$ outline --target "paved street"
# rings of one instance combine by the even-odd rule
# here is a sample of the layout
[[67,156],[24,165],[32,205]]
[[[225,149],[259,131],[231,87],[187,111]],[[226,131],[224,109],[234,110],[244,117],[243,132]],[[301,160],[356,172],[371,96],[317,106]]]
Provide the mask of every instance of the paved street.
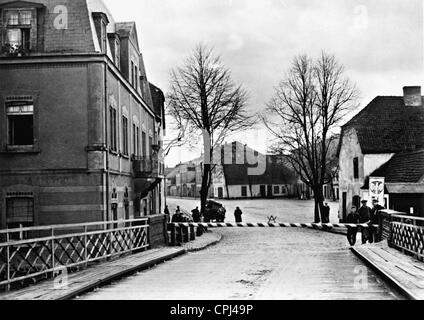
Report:
[[[291,222],[302,223],[309,223],[314,221],[314,201],[306,201],[286,199],[259,199],[255,200],[216,200],[223,204],[227,210],[227,215],[226,222],[234,222],[234,210],[238,205],[244,213],[243,218],[243,222],[259,223],[268,221],[267,217],[271,215],[278,217],[277,223]],[[178,205],[190,212],[193,209],[198,205],[200,209],[200,200],[169,198],[166,200],[170,207],[172,214],[174,208]],[[338,214],[339,206],[337,202],[329,202],[331,210],[330,217],[330,221],[334,223],[339,223]]]
[[394,292],[357,258],[350,251],[343,236],[314,230],[296,229],[245,229],[221,229],[213,232],[222,232],[223,240],[217,245],[196,253],[191,253],[119,281],[79,298],[90,300],[111,300],[118,299],[141,300],[163,300],[244,299],[266,300],[289,299],[396,299],[400,297]]

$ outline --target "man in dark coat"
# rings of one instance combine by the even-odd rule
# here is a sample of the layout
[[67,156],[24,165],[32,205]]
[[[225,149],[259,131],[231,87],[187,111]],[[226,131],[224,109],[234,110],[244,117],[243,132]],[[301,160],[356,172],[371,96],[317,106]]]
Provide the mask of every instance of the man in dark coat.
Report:
[[[351,211],[347,218],[346,222],[349,224],[358,224],[360,220],[359,213],[358,215],[356,206],[352,206]],[[352,227],[348,226],[347,237],[349,242],[352,247],[356,244],[357,233],[358,231],[358,227]]]
[[[370,222],[370,209],[367,205],[368,200],[363,200],[361,201],[362,205],[358,212],[360,220],[360,224],[369,224]],[[367,228],[361,227],[362,239],[362,243],[365,244],[370,239],[370,235],[369,228]]]
[[330,221],[330,212],[331,210],[329,205],[327,204],[329,203],[325,203],[323,213],[323,223],[329,223]]
[[199,223],[201,219],[201,215],[198,207],[196,207],[193,211],[192,209],[192,214],[193,222],[195,223]]
[[238,207],[237,207],[234,213],[236,223],[242,223],[242,214],[243,214],[240,208]]
[[377,242],[379,237],[378,233],[378,229],[374,228],[373,225],[379,225],[379,213],[380,211],[385,209],[384,207],[380,205],[378,199],[374,198],[372,202],[373,206],[371,210],[370,211],[370,237],[369,239],[370,243]]

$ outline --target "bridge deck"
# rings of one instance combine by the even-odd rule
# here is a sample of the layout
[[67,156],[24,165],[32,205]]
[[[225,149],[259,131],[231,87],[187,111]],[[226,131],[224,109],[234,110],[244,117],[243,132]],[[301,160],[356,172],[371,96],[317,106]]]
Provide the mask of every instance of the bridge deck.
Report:
[[84,270],[68,275],[67,287],[60,288],[55,284],[55,280],[49,280],[24,289],[0,295],[0,300],[62,300],[72,298],[77,294],[103,284],[121,275],[123,276],[132,272],[153,266],[158,263],[167,260],[186,252],[183,248],[162,248],[160,249],[155,249],[140,253],[120,258],[114,261],[102,263]]
[[401,290],[405,292],[412,299],[424,300],[424,264],[413,257],[410,257],[394,249],[388,247],[387,243],[378,243],[380,244],[356,247],[352,249],[354,252],[368,263],[379,270],[385,277],[398,284]]
[[80,299],[109,300],[119,299],[140,300],[217,300],[244,300],[317,299],[321,300],[334,299],[338,300],[349,299],[401,299],[400,295],[384,282],[369,268],[349,250],[346,237],[314,230],[294,228],[284,229],[266,228],[233,228],[213,230],[222,234],[224,238],[218,245],[196,253],[185,255],[149,270],[127,278],[82,297]]

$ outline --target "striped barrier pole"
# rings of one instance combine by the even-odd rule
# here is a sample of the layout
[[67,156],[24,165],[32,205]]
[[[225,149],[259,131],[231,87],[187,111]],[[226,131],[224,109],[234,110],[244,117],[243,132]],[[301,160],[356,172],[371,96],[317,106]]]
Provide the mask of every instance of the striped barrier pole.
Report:
[[[368,224],[340,224],[324,223],[326,224],[318,223],[170,223],[176,227],[194,227],[217,228],[306,228],[321,229],[325,227],[330,228],[343,228],[354,227],[370,228],[371,226]],[[372,225],[372,227],[377,228],[380,227],[377,225]]]

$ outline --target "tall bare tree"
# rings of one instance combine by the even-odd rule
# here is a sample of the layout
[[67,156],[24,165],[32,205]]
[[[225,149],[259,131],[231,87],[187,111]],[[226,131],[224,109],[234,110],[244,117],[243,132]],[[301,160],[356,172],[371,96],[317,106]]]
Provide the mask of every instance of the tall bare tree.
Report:
[[315,201],[315,222],[321,222],[324,203],[323,187],[328,181],[329,163],[333,160],[329,155],[329,149],[333,141],[335,132],[344,116],[356,105],[357,97],[357,90],[355,86],[344,74],[344,69],[334,56],[323,52],[319,58],[315,60],[305,55],[296,57],[285,77],[278,85],[274,96],[267,107],[267,116],[263,116],[265,125],[276,138],[274,149],[287,156],[292,166],[303,182],[313,190]]
[[168,98],[168,108],[176,123],[179,131],[186,141],[198,141],[199,136],[203,138],[204,156],[202,175],[202,186],[200,191],[201,211],[205,214],[205,207],[212,180],[212,173],[215,167],[213,163],[214,148],[222,143],[226,137],[232,133],[251,127],[254,122],[254,117],[247,114],[247,94],[244,89],[233,82],[230,72],[222,63],[220,57],[215,55],[213,50],[203,45],[198,45],[194,50],[191,56],[187,58],[182,66],[171,72],[171,86]]

